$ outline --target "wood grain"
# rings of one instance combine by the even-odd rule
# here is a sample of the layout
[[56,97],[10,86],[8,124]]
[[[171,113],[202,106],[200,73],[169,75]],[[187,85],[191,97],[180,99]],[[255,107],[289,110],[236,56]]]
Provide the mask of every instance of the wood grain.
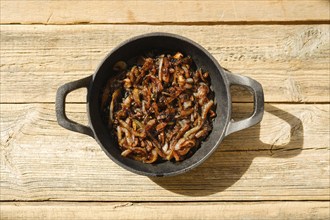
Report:
[[[329,62],[330,45],[329,38],[330,32],[329,25],[299,25],[295,26],[271,25],[251,25],[179,26],[121,25],[56,25],[52,26],[34,25],[3,25],[1,29],[1,89],[1,103],[49,102],[54,102],[55,94],[58,87],[64,83],[84,77],[93,73],[107,53],[123,41],[133,36],[149,32],[159,31],[176,33],[187,37],[197,42],[210,51],[222,66],[236,73],[252,77],[263,85],[266,102],[330,102],[330,97],[328,92],[330,83],[329,76]],[[85,92],[78,92],[67,99],[70,102],[84,102]],[[234,101],[245,102],[250,100],[247,94],[236,91],[234,95]]]
[[[180,176],[168,178],[150,178],[133,174],[120,167],[111,161],[92,138],[66,130],[57,125],[53,104],[1,104],[1,200],[22,200],[26,201],[47,200],[94,201],[187,201],[284,200],[328,200],[330,191],[329,180],[329,104],[309,105],[267,104],[264,118],[260,125],[255,126],[227,137],[216,152],[201,166],[186,174]],[[80,122],[86,122],[85,106],[81,104],[68,104],[69,117]],[[236,104],[234,110],[237,116],[246,114],[249,104]]]
[[[326,0],[279,0],[200,1],[194,0],[172,1],[122,1],[84,0],[78,1],[2,0],[0,4],[0,160],[0,219],[217,219],[330,219],[330,213],[330,115],[330,80],[329,76],[330,30],[330,2]],[[204,164],[184,175],[168,178],[150,178],[133,174],[118,166],[108,158],[94,139],[62,128],[57,124],[54,107],[55,93],[60,85],[92,74],[106,54],[124,40],[140,34],[159,31],[174,33],[188,37],[206,48],[222,66],[234,72],[254,78],[263,85],[266,101],[264,118],[260,124],[226,137],[217,150]],[[69,118],[87,125],[85,100],[86,91],[82,89],[69,94],[67,108]],[[252,110],[251,96],[242,88],[236,87],[232,89],[233,99],[233,117],[237,119],[247,117]]]
[[243,0],[237,1],[158,1],[100,1],[96,0],[92,1],[10,1],[3,0],[1,3],[1,24],[8,24],[12,23],[19,24],[73,24],[82,23],[86,24],[101,23],[154,23],[158,24],[165,23],[194,23],[231,22],[266,22],[315,21],[329,21],[329,1],[319,0],[312,1],[310,0],[296,1],[288,0],[280,1],[276,0],[266,1],[262,0],[252,1]]
[[[14,202],[16,203],[2,203],[1,208],[1,215],[2,219],[71,219],[86,219],[90,220],[97,219],[116,219],[120,220],[141,219],[145,220],[164,219],[180,219],[184,220],[199,219],[231,219],[241,219],[243,215],[245,219],[312,219],[316,220],[321,219],[329,219],[329,210],[330,206],[328,202],[239,202],[208,202],[198,203],[194,202],[184,203],[138,203],[132,202],[120,203],[116,202],[110,203],[96,203],[58,202],[54,203],[48,202],[36,203],[32,202],[28,203]],[[304,210],[304,212],[300,212],[297,210]]]

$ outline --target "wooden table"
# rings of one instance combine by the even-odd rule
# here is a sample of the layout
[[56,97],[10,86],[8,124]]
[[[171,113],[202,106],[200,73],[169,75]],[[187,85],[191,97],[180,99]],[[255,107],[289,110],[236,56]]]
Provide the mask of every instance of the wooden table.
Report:
[[[329,100],[329,33],[329,0],[305,1],[158,1],[1,1],[1,6],[1,219],[201,219],[328,219],[330,214],[329,195]],[[230,135],[207,161],[189,173],[171,178],[149,178],[128,172],[111,161],[92,138],[63,129],[57,124],[54,107],[55,93],[60,85],[92,74],[106,54],[119,43],[133,36],[156,31],[170,32],[185,36],[201,44],[226,68],[233,72],[254,78],[262,84],[265,92],[265,114],[261,123],[251,128]],[[68,96],[68,117],[83,123],[87,122],[85,99],[86,90],[78,90]],[[241,89],[234,88],[234,117],[243,117],[251,111],[251,97]]]

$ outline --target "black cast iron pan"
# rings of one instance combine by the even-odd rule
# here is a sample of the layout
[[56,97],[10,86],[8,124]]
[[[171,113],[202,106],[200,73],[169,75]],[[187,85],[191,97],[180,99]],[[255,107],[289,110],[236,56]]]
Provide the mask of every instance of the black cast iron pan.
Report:
[[[104,151],[114,162],[132,172],[143,175],[150,176],[168,176],[180,174],[192,169],[199,165],[209,157],[217,148],[220,144],[223,138],[234,132],[250,127],[260,122],[262,118],[264,110],[264,99],[262,87],[258,82],[250,78],[225,71],[218,63],[209,52],[196,43],[184,37],[167,33],[151,33],[132,38],[124,42],[110,52],[93,75],[87,77],[76,81],[67,83],[58,89],[56,99],[56,112],[58,123],[63,127],[70,130],[91,136],[97,141]],[[181,162],[175,162],[169,161],[156,164],[146,164],[127,158],[121,157],[121,151],[117,145],[115,138],[111,135],[101,117],[100,101],[99,97],[105,84],[114,74],[112,70],[115,63],[121,60],[127,60],[140,55],[144,52],[155,49],[166,51],[181,52],[192,57],[197,67],[209,72],[210,77],[215,96],[217,117],[214,119],[212,132],[197,151],[190,157]],[[252,115],[248,118],[238,121],[231,120],[231,100],[230,85],[238,85],[246,87],[251,91],[254,97],[254,109]],[[83,87],[87,87],[87,112],[89,121],[89,125],[85,126],[68,119],[65,112],[65,101],[67,94],[72,91]]]

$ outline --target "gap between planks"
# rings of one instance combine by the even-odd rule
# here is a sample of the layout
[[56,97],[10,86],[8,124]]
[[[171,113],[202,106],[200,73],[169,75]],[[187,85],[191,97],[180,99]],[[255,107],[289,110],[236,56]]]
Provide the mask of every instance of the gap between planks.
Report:
[[46,26],[69,25],[67,26],[74,25],[139,25],[162,26],[172,26],[170,25],[176,26],[174,25],[189,26],[193,25],[196,26],[205,26],[228,25],[282,25],[315,25],[330,24],[330,20],[320,20],[316,21],[233,21],[205,22],[146,22],[124,23],[126,22],[120,23],[104,23],[100,22],[96,23],[85,22],[65,23],[56,23],[52,24],[38,23],[21,23],[17,22],[11,23],[0,23],[0,25],[39,25]]
[[47,199],[43,200],[1,200],[0,198],[1,203],[9,203],[7,204],[16,203],[41,204],[54,203],[52,204],[61,203],[76,203],[80,204],[89,203],[98,203],[102,204],[113,203],[127,203],[142,204],[146,204],[150,203],[157,204],[167,203],[174,204],[187,203],[185,204],[194,203],[247,203],[245,204],[254,203],[262,203],[269,202],[273,203],[288,202],[325,202],[330,201],[330,197],[329,200],[315,199],[306,199],[288,200],[284,199],[276,200],[241,200],[237,199],[227,200],[194,200],[180,201],[166,200],[156,201],[158,200],[152,201],[137,201],[107,200],[51,200]]

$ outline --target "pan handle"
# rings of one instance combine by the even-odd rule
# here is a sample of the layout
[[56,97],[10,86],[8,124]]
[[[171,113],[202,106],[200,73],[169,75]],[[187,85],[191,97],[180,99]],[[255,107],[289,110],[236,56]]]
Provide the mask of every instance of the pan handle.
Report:
[[92,137],[94,137],[93,131],[90,127],[83,125],[80,124],[71,120],[66,116],[65,107],[66,96],[71,92],[80,88],[88,88],[92,79],[92,75],[85,78],[75,81],[67,83],[58,88],[56,96],[56,101],[55,105],[56,113],[58,124],[65,128],[69,130],[88,135]]
[[226,72],[227,77],[229,82],[229,85],[237,85],[242,86],[248,88],[253,95],[254,99],[254,109],[252,115],[248,118],[237,121],[231,120],[228,125],[226,131],[225,135],[227,136],[232,133],[239,131],[252,126],[260,122],[262,119],[264,111],[264,97],[263,90],[261,84],[254,80],[248,77],[236,74],[231,74],[233,73]]

